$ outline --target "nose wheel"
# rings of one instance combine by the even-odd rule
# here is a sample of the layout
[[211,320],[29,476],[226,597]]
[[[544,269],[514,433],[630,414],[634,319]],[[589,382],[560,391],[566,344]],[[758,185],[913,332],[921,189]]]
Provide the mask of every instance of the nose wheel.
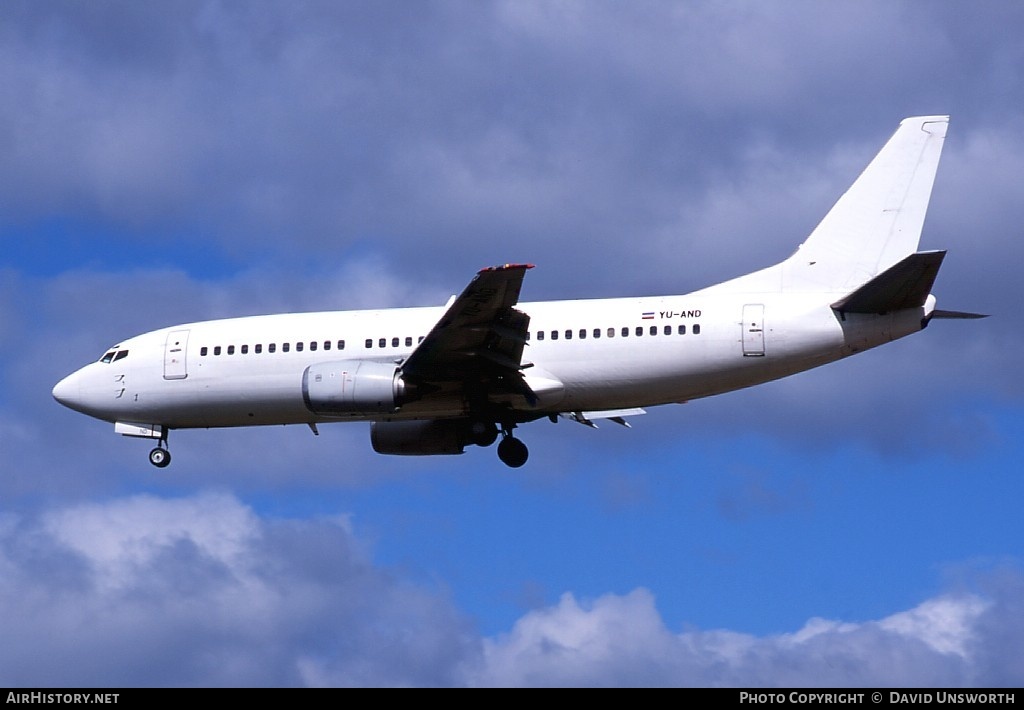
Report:
[[162,447],[158,447],[151,450],[149,454],[149,460],[151,464],[159,468],[165,468],[170,464],[171,460],[170,451]]

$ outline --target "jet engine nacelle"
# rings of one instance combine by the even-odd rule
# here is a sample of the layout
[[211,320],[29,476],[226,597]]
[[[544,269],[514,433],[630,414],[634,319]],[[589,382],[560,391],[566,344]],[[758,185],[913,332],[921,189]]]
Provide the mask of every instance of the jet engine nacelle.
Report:
[[429,455],[462,454],[468,441],[468,429],[465,420],[451,419],[382,422],[371,423],[371,443],[374,450],[380,454],[403,455]]
[[370,413],[389,413],[397,411],[407,400],[407,388],[395,364],[360,360],[348,360],[316,364],[305,369],[302,379],[302,394],[306,407],[315,414],[330,416]]

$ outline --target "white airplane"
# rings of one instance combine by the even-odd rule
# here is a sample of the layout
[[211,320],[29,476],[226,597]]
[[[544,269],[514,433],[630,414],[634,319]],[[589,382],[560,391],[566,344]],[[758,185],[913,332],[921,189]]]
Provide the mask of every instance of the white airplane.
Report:
[[624,417],[645,413],[643,407],[682,402],[752,386],[816,367],[922,330],[934,318],[984,317],[977,314],[938,310],[930,292],[945,251],[916,251],[948,123],[948,116],[907,117],[868,167],[791,257],[771,267],[685,295],[519,303],[522,281],[531,264],[508,264],[480,270],[462,293],[441,307],[270,315],[190,323],[156,330],[123,341],[53,387],[53,397],[67,407],[114,424],[115,433],[156,440],[149,459],[158,468],[169,465],[168,432],[175,429],[306,423],[316,435],[318,423],[371,420],[371,442],[377,453],[407,455],[460,454],[469,445],[489,446],[501,435],[497,456],[511,468],[524,465],[529,450],[512,432],[518,425],[542,418],[565,417],[590,426],[602,418],[628,426]]

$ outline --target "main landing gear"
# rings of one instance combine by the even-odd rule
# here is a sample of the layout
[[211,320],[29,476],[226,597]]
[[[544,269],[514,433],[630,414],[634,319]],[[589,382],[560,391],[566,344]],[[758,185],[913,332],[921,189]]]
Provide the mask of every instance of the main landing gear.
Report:
[[497,450],[499,459],[508,466],[514,468],[518,468],[522,466],[526,463],[529,454],[527,446],[520,440],[511,435],[511,428],[502,428],[502,439],[498,445]]
[[[501,440],[498,445],[497,450],[499,459],[509,467],[518,468],[524,465],[527,461],[529,452],[525,444],[511,434],[516,424],[511,424],[502,424],[500,430]],[[469,426],[467,431],[469,442],[481,447],[488,447],[496,441],[499,435],[499,429],[495,423],[487,421],[474,421]]]

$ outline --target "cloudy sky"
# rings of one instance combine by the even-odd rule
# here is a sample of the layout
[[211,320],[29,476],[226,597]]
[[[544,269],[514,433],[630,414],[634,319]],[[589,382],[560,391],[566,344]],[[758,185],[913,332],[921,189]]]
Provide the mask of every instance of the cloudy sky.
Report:
[[[1024,487],[1018,463],[1024,458],[1024,315],[1018,305],[1024,249],[1024,6],[1017,2],[227,2],[8,2],[0,6],[0,658],[0,685],[1021,685],[1024,681]],[[940,307],[993,313],[985,322],[938,321],[922,334],[844,362],[745,392],[652,411],[628,429],[539,422],[523,428],[531,462],[512,472],[487,449],[452,458],[384,458],[372,453],[364,424],[255,430],[174,432],[172,467],[158,472],[145,460],[149,446],[53,403],[52,384],[121,338],[180,322],[265,312],[443,304],[482,265],[535,262],[522,291],[524,300],[687,292],[788,257],[906,115],[953,115],[921,247],[950,250],[935,289]]]

